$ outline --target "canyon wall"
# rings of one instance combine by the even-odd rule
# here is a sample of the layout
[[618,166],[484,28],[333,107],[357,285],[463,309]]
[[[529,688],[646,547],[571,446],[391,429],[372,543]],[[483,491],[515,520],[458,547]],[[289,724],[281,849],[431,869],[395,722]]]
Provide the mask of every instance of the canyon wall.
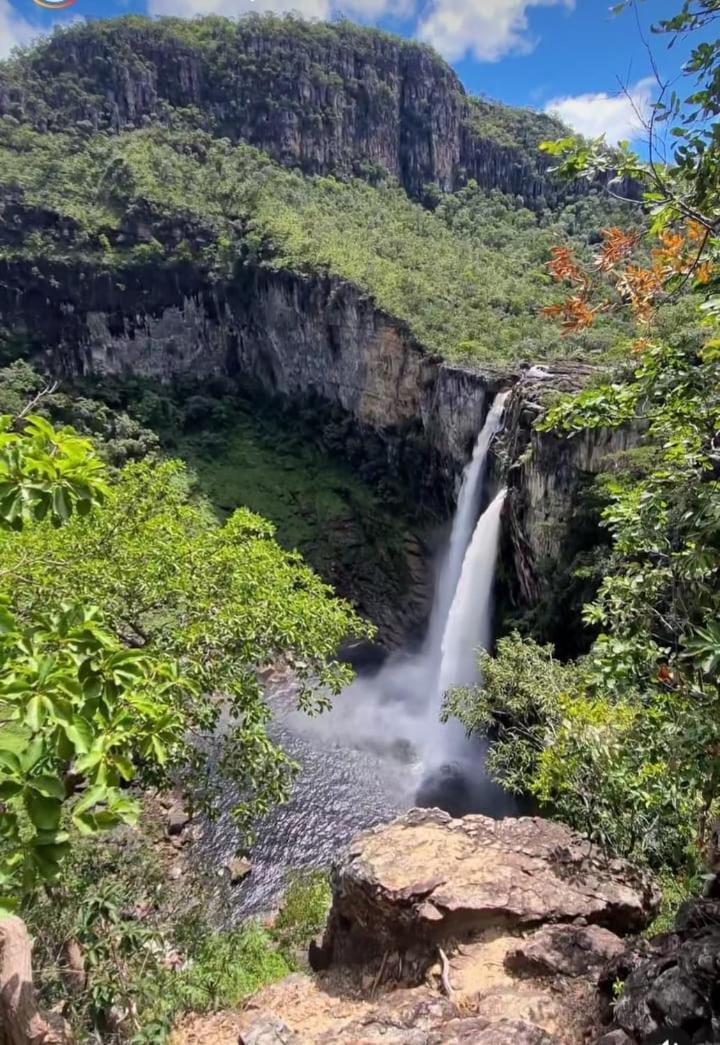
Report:
[[[402,323],[381,311],[354,286],[337,279],[248,266],[232,283],[210,284],[191,266],[128,272],[121,278],[75,265],[67,267],[3,261],[0,265],[0,314],[32,345],[45,346],[46,362],[62,376],[116,374],[170,381],[177,376],[230,375],[246,393],[274,402],[279,411],[301,411],[331,450],[343,455],[375,482],[389,477],[407,490],[419,506],[447,516],[452,512],[461,474],[495,393],[512,386],[505,428],[493,451],[492,480],[510,485],[504,523],[502,584],[507,608],[546,604],[547,616],[562,625],[563,584],[575,554],[597,541],[596,519],[587,517],[586,493],[589,482],[628,441],[624,433],[587,434],[570,440],[535,431],[532,424],[552,392],[578,389],[593,371],[581,364],[475,370],[452,365],[427,353]],[[548,592],[554,584],[557,595],[548,601]]]

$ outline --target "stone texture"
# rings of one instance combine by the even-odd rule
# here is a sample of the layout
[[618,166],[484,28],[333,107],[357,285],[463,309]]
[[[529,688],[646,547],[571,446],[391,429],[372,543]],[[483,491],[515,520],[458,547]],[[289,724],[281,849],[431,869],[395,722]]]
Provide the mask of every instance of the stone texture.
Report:
[[239,1040],[239,1045],[301,1045],[301,1039],[282,1020],[274,1016],[261,1016],[246,1032],[241,1033]]
[[505,959],[505,965],[510,971],[537,976],[598,976],[607,963],[626,950],[623,941],[615,934],[597,925],[586,926],[566,925],[542,928],[509,951]]
[[606,859],[584,838],[559,823],[533,818],[494,820],[477,815],[455,820],[438,810],[414,810],[390,825],[365,833],[351,845],[347,858],[336,868],[333,906],[324,944],[336,961],[353,963],[395,949],[418,955],[421,969],[423,954],[432,955],[439,942],[466,938],[491,926],[516,930],[579,919],[626,934],[640,929],[650,921],[659,904],[659,894],[649,878],[623,861]]
[[717,993],[720,982],[720,926],[716,926],[682,933],[670,933],[653,940],[626,979],[620,999],[614,1007],[614,1024],[632,1038],[640,1041],[662,1028],[682,1029],[697,1043],[718,1041],[720,1033],[720,998]]
[[463,1012],[451,1002],[424,991],[397,991],[386,996],[368,1008],[359,1018],[325,1029],[319,1024],[312,1028],[308,1026],[301,1032],[295,1032],[277,1015],[264,1013],[250,1017],[240,1036],[240,1045],[332,1045],[362,1045],[373,1042],[386,1042],[390,1045],[552,1045],[559,1040],[541,1028],[524,1020],[502,1019],[496,1021]]
[[421,997],[409,1004],[403,1004],[404,999],[394,994],[360,1020],[349,1024],[339,1031],[330,1031],[315,1040],[323,1045],[329,1045],[333,1042],[356,1045],[367,1042],[391,1042],[395,1045],[553,1045],[557,1040],[541,1028],[522,1020],[506,1020],[490,1021],[483,1017],[474,1015],[462,1015],[452,1003],[429,996]]

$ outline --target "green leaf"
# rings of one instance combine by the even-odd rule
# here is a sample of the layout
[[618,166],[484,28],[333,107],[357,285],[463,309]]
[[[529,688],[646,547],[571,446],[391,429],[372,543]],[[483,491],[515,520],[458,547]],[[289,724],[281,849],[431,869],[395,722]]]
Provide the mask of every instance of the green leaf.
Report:
[[60,823],[62,812],[62,802],[52,798],[48,798],[33,791],[26,791],[25,798],[25,805],[31,821],[36,829],[44,831],[56,830]]
[[64,800],[66,796],[66,790],[63,782],[57,777],[49,775],[40,775],[31,777],[28,782],[28,786],[41,795],[48,797]]

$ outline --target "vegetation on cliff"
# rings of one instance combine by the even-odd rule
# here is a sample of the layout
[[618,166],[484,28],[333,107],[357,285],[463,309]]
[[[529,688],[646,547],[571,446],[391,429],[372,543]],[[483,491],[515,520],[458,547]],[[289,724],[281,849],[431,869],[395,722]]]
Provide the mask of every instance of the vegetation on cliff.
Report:
[[[451,359],[479,363],[573,355],[605,360],[622,338],[623,321],[613,316],[571,341],[560,342],[537,314],[557,297],[544,267],[553,245],[569,240],[581,251],[606,224],[638,221],[637,208],[608,202],[595,191],[558,201],[558,180],[543,198],[547,164],[537,147],[542,139],[564,131],[551,117],[465,96],[453,71],[426,46],[343,22],[330,25],[272,16],[153,20],[130,16],[69,27],[0,67],[0,263],[31,262],[38,285],[79,267],[101,279],[108,271],[120,285],[128,268],[194,267],[200,280],[229,280],[244,266],[265,265],[313,276],[328,274],[355,283],[385,311],[403,322],[425,347]],[[494,190],[489,195],[483,163],[474,168],[474,148],[493,149]]]
[[589,197],[570,204],[557,215],[533,213],[502,194],[488,195],[472,184],[455,195],[442,197],[434,214],[413,202],[392,179],[371,185],[364,181],[305,176],[284,169],[253,147],[216,139],[204,131],[157,126],[128,133],[84,135],[42,133],[0,118],[0,182],[5,196],[0,233],[0,258],[9,264],[21,258],[36,264],[40,281],[47,263],[89,266],[99,273],[111,271],[119,282],[127,267],[193,265],[207,278],[226,281],[241,267],[259,264],[314,275],[326,273],[353,282],[373,297],[379,307],[404,322],[423,345],[449,358],[481,363],[569,355],[604,359],[621,338],[624,323],[612,317],[570,342],[562,342],[538,316],[541,308],[558,298],[545,267],[553,245],[570,240],[582,251],[608,220],[628,221],[632,211]]

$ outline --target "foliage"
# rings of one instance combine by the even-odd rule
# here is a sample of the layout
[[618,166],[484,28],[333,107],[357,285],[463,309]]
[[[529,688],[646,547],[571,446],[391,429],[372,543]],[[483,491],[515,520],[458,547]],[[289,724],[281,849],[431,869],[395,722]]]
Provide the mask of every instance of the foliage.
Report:
[[[42,883],[55,879],[70,848],[70,828],[87,835],[131,820],[137,811],[119,787],[136,776],[135,758],[161,770],[183,746],[185,720],[177,705],[184,686],[174,665],[126,649],[103,625],[96,610],[67,601],[21,619],[11,605],[15,587],[30,561],[22,556],[1,572],[7,594],[0,597],[0,794],[3,803],[0,818],[0,906],[11,910]],[[43,522],[57,529],[74,517],[84,519],[108,494],[103,467],[90,443],[69,430],[58,431],[42,417],[30,415],[16,421],[5,415],[0,422],[0,474],[3,478],[0,526],[11,545],[29,522]],[[39,549],[33,564],[57,568],[44,549]],[[69,777],[71,769],[87,786],[79,795]]]
[[652,923],[645,929],[643,934],[646,938],[651,939],[659,934],[674,931],[678,910],[684,902],[695,898],[701,893],[702,885],[702,877],[697,874],[678,874],[668,869],[663,869],[657,876],[662,895],[662,901],[660,909]]
[[457,717],[470,732],[493,737],[488,760],[488,769],[507,790],[517,794],[533,791],[541,757],[551,735],[556,734],[562,720],[562,700],[574,687],[578,672],[554,659],[552,647],[538,645],[532,638],[524,639],[516,632],[499,639],[495,657],[484,651],[480,652],[478,662],[483,684],[479,687],[453,689],[445,696],[444,718]]
[[[121,788],[139,777],[156,780],[169,768],[187,760],[183,698],[188,688],[172,663],[125,648],[99,621],[97,612],[74,605],[62,605],[59,611],[31,616],[22,625],[6,605],[0,605],[0,722],[0,795],[3,801],[0,876],[3,909],[14,908],[22,895],[32,895],[40,883],[55,880],[61,871],[61,862],[70,850],[71,831],[87,836],[137,818],[137,805]],[[69,776],[71,772],[86,785],[78,791]]]
[[81,435],[92,438],[97,456],[112,466],[121,466],[131,460],[138,460],[159,449],[158,435],[138,419],[131,416],[115,402],[111,403],[109,394],[101,400],[92,388],[61,387],[48,380],[26,360],[16,360],[0,370],[0,414],[19,415],[30,401],[35,400],[34,412],[57,426],[69,426]]
[[469,97],[468,125],[482,138],[489,139],[499,144],[526,152],[531,157],[543,141],[551,137],[557,138],[567,130],[559,120],[547,114],[527,109],[516,108],[495,100],[477,97]]
[[[645,125],[648,158],[643,158],[624,141],[617,149],[608,149],[602,137],[588,142],[573,136],[543,143],[541,148],[560,159],[557,171],[568,178],[595,178],[598,174],[611,175],[611,185],[620,185],[627,178],[641,185],[651,218],[650,231],[661,239],[660,259],[668,264],[660,274],[655,264],[650,271],[661,276],[660,287],[673,287],[693,276],[702,285],[717,283],[718,234],[720,230],[720,130],[716,116],[720,113],[720,43],[701,39],[693,48],[683,72],[692,82],[691,92],[684,97],[671,83],[662,81],[655,66],[658,92]],[[670,47],[678,37],[713,25],[720,10],[717,0],[686,0],[678,14],[653,26],[653,32],[670,37]],[[708,307],[720,312],[720,302],[711,292]],[[622,0],[616,11],[632,6],[635,0]],[[657,283],[651,289],[655,294],[659,290]]]
[[[320,707],[348,681],[348,669],[334,660],[336,651],[348,634],[368,632],[347,605],[331,598],[330,590],[293,554],[283,552],[273,540],[273,526],[246,510],[238,510],[221,526],[206,505],[189,501],[187,473],[178,462],[147,462],[128,465],[110,487],[105,503],[88,518],[75,517],[59,531],[42,523],[0,543],[5,569],[0,587],[11,585],[19,612],[30,616],[43,606],[59,605],[69,598],[96,605],[126,642],[178,660],[199,698],[187,708],[188,724],[196,736],[213,735],[223,710],[229,716],[223,764],[246,794],[237,812],[242,826],[285,794],[293,766],[267,738],[268,712],[256,670],[282,660],[301,680],[300,704],[309,711]],[[212,695],[225,694],[227,704]],[[209,803],[212,787],[204,795]]]
[[[375,184],[329,177],[307,177],[280,167],[256,149],[189,128],[155,126],[120,134],[98,133],[89,138],[75,133],[40,134],[26,126],[0,120],[0,184],[22,212],[24,232],[0,241],[0,252],[8,261],[28,261],[37,268],[35,278],[57,279],[57,266],[82,265],[113,273],[117,285],[144,278],[141,273],[168,267],[183,274],[191,265],[214,280],[222,280],[258,264],[305,273],[327,273],[351,281],[372,296],[379,306],[400,319],[429,348],[455,359],[549,358],[576,354],[604,359],[623,324],[614,317],[603,318],[598,330],[562,344],[537,313],[556,296],[545,267],[553,244],[569,239],[581,251],[609,211],[594,196],[584,205],[572,204],[555,219],[545,212],[531,212],[499,194],[486,195],[473,183],[458,193],[442,198],[434,214],[425,210],[387,178]],[[628,221],[629,206],[608,208],[619,221]],[[57,218],[51,225],[42,216],[50,210]],[[154,243],[147,243],[147,228],[152,225]]]
[[69,519],[74,511],[85,517],[106,492],[103,479],[104,469],[92,446],[69,429],[57,431],[40,415],[27,415],[20,432],[13,430],[13,417],[4,414],[0,418],[0,528],[18,531],[29,522],[50,519],[55,526],[60,526]]
[[[61,879],[46,897],[40,895],[28,914],[29,927],[35,938],[35,960],[41,1001],[49,1007],[62,1001],[77,1034],[83,1041],[88,1033],[99,1032],[104,1040],[131,1040],[135,1045],[166,1042],[173,1023],[185,1013],[236,1007],[259,988],[290,973],[294,967],[278,949],[270,934],[254,922],[221,933],[212,927],[199,894],[200,882],[169,887],[157,851],[142,834],[128,830],[110,835],[101,848],[91,841],[78,845]],[[68,945],[77,947],[85,972],[79,984],[68,967]]]
[[[270,525],[248,512],[237,512],[220,528],[207,508],[190,502],[181,465],[149,463],[129,468],[111,485],[92,445],[69,430],[58,431],[43,417],[30,416],[16,423],[5,417],[0,442],[0,466],[3,470],[0,593],[0,794],[2,798],[0,883],[4,910],[33,895],[40,883],[56,880],[75,834],[92,834],[135,819],[138,807],[121,789],[131,782],[159,782],[175,769],[203,768],[198,735],[216,731],[225,696],[230,724],[225,765],[244,790],[237,817],[247,829],[254,814],[285,796],[293,766],[266,736],[267,711],[256,670],[282,657],[304,683],[299,702],[307,709],[326,705],[327,695],[312,696],[316,683],[336,692],[348,678],[348,670],[333,660],[341,641],[360,627],[357,619],[295,556],[284,554],[274,542]],[[212,806],[212,789],[206,786],[205,803]]]
[[308,946],[309,941],[319,934],[325,925],[332,900],[332,888],[327,874],[321,871],[305,871],[291,874],[280,911],[274,923],[273,934],[283,952],[291,958],[295,948]]
[[[563,333],[572,334],[593,325],[600,313],[628,306],[638,322],[645,327],[655,315],[659,302],[691,281],[703,288],[715,278],[717,270],[715,263],[709,259],[700,260],[706,241],[706,232],[699,223],[692,220],[684,230],[663,229],[658,234],[659,244],[653,249],[651,263],[645,267],[634,258],[635,250],[642,236],[642,230],[627,231],[615,226],[602,229],[603,244],[594,259],[594,272],[579,263],[572,248],[564,245],[553,248],[549,271],[555,279],[571,287],[571,296],[542,310],[546,316],[561,320]],[[636,351],[642,351],[646,343],[640,339],[636,342]],[[612,296],[605,296],[609,290]]]
[[[720,780],[720,634],[715,623],[720,615],[720,456],[718,452],[720,357],[713,325],[699,344],[693,330],[644,346],[638,364],[621,380],[597,386],[556,405],[539,425],[568,435],[623,426],[642,433],[643,447],[600,481],[605,504],[602,517],[612,539],[596,599],[585,607],[584,622],[600,632],[567,695],[554,699],[552,661],[538,663],[533,647],[501,646],[488,679],[503,678],[505,670],[524,678],[512,656],[518,656],[538,678],[527,690],[529,714],[536,716],[530,758],[524,745],[503,745],[509,699],[503,687],[468,696],[456,709],[472,729],[477,723],[501,742],[491,754],[491,764],[498,775],[524,787],[559,815],[616,849],[651,859],[656,865],[690,866],[709,845]],[[519,725],[525,726],[528,710],[520,705]]]
[[[712,856],[712,825],[720,804],[720,520],[720,340],[713,298],[703,304],[705,319],[700,341],[695,326],[668,334],[660,328],[636,339],[637,363],[613,380],[558,403],[538,425],[567,435],[622,427],[641,436],[643,447],[601,480],[605,503],[602,519],[612,538],[597,596],[584,610],[585,623],[600,631],[569,693],[551,700],[551,661],[539,666],[533,649],[499,647],[495,677],[512,664],[509,651],[526,659],[531,671],[539,667],[536,692],[527,701],[540,724],[533,734],[535,761],[528,760],[527,788],[558,814],[618,850],[646,857],[658,865],[695,871],[698,857]],[[699,44],[687,71],[700,75],[704,87],[691,100],[696,109],[688,113],[677,98],[656,102],[655,118],[682,121],[681,143],[672,163],[658,169],[651,163],[632,169],[628,150],[609,158],[598,143],[559,142],[549,150],[566,157],[565,172],[595,174],[599,165],[620,161],[620,172],[654,181],[654,245],[649,266],[635,263],[638,236],[608,227],[595,263],[596,276],[568,249],[557,249],[550,266],[554,277],[572,286],[574,296],[550,311],[572,329],[592,322],[598,292],[615,294],[611,308],[632,313],[637,324],[647,320],[662,297],[694,283],[701,302],[717,283],[716,228],[720,191],[717,181],[717,126],[708,127],[704,119],[717,111],[717,48]],[[478,700],[481,725],[498,718],[501,739],[508,702],[504,688],[470,699],[472,725]],[[717,14],[717,3],[702,0],[665,25],[679,32]],[[515,766],[513,749],[499,748],[500,770],[521,779],[524,766]]]

